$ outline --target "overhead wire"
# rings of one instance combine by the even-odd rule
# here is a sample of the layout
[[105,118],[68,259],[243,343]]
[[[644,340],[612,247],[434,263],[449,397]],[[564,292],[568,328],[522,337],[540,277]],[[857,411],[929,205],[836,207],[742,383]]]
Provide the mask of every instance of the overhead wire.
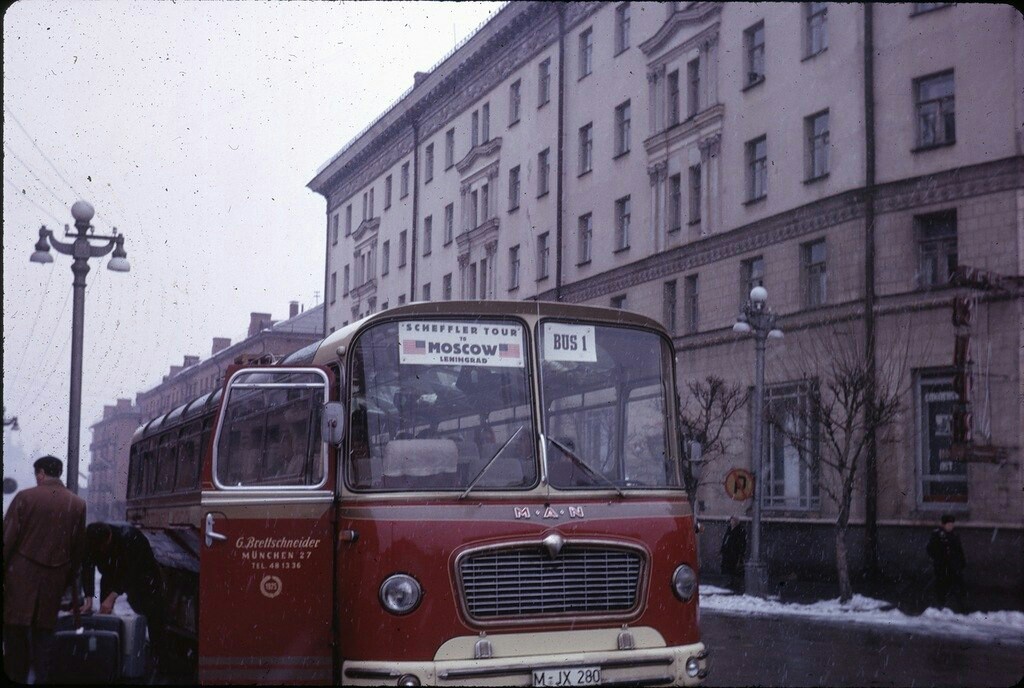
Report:
[[8,154],[23,166],[42,187],[47,191],[62,205],[67,205],[66,199],[63,199],[44,182],[29,164],[22,159],[8,144],[4,143],[4,149],[7,150]]

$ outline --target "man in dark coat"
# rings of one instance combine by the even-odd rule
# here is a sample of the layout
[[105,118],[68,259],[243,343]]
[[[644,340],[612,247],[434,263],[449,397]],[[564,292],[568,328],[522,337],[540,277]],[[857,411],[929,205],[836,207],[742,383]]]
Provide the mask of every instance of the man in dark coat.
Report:
[[966,561],[963,548],[958,535],[954,530],[955,518],[947,513],[941,517],[941,527],[934,530],[927,545],[927,552],[933,563],[935,573],[936,595],[939,608],[944,608],[951,592],[956,600],[954,611],[964,612],[966,589],[963,576],[963,572],[966,566]]
[[51,662],[54,630],[63,593],[78,571],[84,548],[86,503],[64,486],[59,478],[63,469],[62,461],[46,455],[34,463],[37,486],[20,492],[13,499],[4,518],[3,550],[4,562],[4,658],[6,674],[14,681],[27,684],[30,669],[34,671],[36,682],[45,684]]
[[735,585],[742,569],[742,564],[746,549],[746,536],[745,527],[735,515],[729,519],[720,549],[722,565],[722,573],[730,576],[730,585]]
[[118,525],[96,522],[86,528],[87,551],[82,566],[82,580],[86,598],[80,612],[90,613],[95,589],[95,568],[100,570],[100,613],[107,614],[112,613],[116,599],[122,594],[127,594],[127,601],[134,611],[146,618],[152,653],[155,658],[160,658],[163,648],[165,610],[161,574],[148,539],[139,529],[129,525]]

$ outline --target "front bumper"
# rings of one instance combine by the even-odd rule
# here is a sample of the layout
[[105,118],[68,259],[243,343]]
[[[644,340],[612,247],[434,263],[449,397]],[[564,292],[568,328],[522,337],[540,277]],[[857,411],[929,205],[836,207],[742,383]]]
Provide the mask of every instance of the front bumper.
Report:
[[[576,652],[560,654],[543,654],[485,659],[449,659],[427,662],[346,661],[343,665],[342,683],[346,685],[397,685],[402,676],[413,675],[423,686],[532,686],[532,671],[546,669],[566,669],[574,667],[601,667],[601,686],[629,685],[676,686],[699,685],[708,674],[708,654],[702,642],[683,646],[592,652]],[[699,671],[696,677],[688,676],[685,663],[692,657],[698,662]]]

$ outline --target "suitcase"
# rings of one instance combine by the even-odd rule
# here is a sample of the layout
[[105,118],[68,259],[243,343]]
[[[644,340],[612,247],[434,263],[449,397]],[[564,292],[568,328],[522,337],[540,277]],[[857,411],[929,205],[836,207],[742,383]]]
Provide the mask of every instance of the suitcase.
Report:
[[[123,621],[121,616],[110,614],[84,614],[79,617],[80,623],[80,627],[90,630],[95,630],[112,631],[120,635],[123,630]],[[64,631],[72,631],[77,630],[74,625],[74,618],[72,614],[58,616],[55,632]]]
[[49,679],[50,683],[65,684],[108,684],[116,682],[120,676],[120,667],[122,659],[120,636],[116,631],[83,628],[76,630],[61,630],[54,634],[53,664]]
[[128,679],[135,679],[145,677],[149,652],[149,644],[147,640],[147,624],[146,617],[141,615],[119,616],[122,623],[121,642],[122,657],[121,670],[121,677]]

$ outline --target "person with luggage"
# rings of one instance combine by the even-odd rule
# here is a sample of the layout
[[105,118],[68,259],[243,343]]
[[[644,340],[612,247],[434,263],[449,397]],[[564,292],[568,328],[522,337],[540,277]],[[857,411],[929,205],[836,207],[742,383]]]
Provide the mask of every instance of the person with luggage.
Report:
[[145,617],[153,657],[157,666],[163,651],[165,615],[161,573],[147,538],[139,529],[129,525],[120,525],[97,522],[86,527],[86,552],[82,567],[82,580],[86,598],[80,610],[83,614],[91,612],[95,587],[95,569],[100,571],[100,614],[111,614],[118,596],[126,593],[128,603],[135,612]]
[[53,636],[63,593],[76,575],[82,558],[85,542],[86,502],[64,486],[60,479],[64,463],[52,456],[45,456],[34,462],[37,486],[18,492],[9,506],[3,522],[4,589],[4,662],[7,675],[14,682],[27,683],[31,669],[37,683],[46,683],[52,663]]

